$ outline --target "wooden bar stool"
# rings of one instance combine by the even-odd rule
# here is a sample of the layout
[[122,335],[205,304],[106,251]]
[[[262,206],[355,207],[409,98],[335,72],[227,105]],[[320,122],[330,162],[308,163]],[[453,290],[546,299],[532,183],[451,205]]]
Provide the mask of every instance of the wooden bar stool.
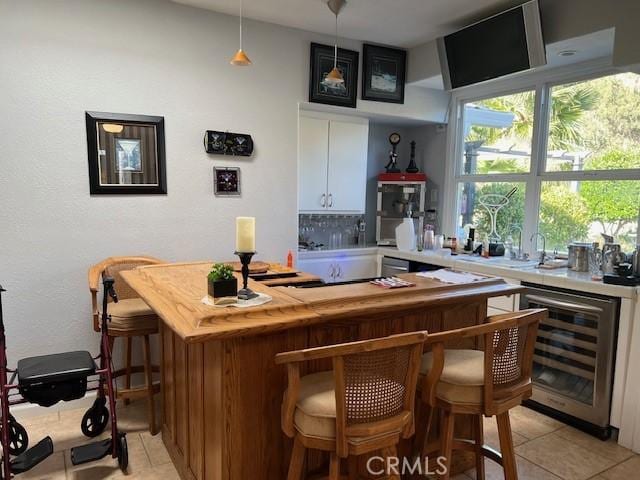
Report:
[[[397,457],[396,447],[401,438],[407,438],[413,434],[414,428],[413,414],[418,373],[426,332],[416,332],[377,339],[309,349],[277,354],[276,363],[288,365],[288,387],[285,393],[282,408],[282,428],[286,435],[295,439],[287,480],[301,480],[304,468],[306,449],[315,449],[330,452],[329,480],[340,479],[340,460],[349,457],[349,478],[357,478],[357,456],[381,449],[385,457]],[[334,370],[300,376],[300,367],[303,362],[331,358]],[[390,478],[399,479],[392,471]]]
[[[133,269],[139,266],[167,263],[152,257],[141,256],[125,257],[110,257],[91,267],[89,271],[89,283],[92,300],[94,331],[100,331],[99,317],[98,290],[101,277],[112,277],[115,281],[114,286],[119,300],[118,303],[111,303],[108,310],[111,318],[108,329],[109,338],[112,350],[116,338],[124,338],[124,368],[119,369],[114,372],[114,378],[125,376],[125,387],[117,389],[117,397],[124,399],[126,405],[133,399],[147,398],[148,407],[148,418],[150,434],[155,435],[158,431],[156,422],[154,397],[160,390],[160,383],[153,381],[153,372],[159,372],[159,366],[151,364],[150,335],[158,333],[158,317],[150,307],[141,299],[137,295],[120,276],[120,272]],[[143,365],[132,365],[132,342],[134,337],[141,337],[143,349]],[[145,380],[145,387],[131,388],[131,375],[143,372]]]
[[[508,410],[520,404],[532,395],[531,373],[533,356],[539,322],[546,317],[547,311],[543,309],[533,309],[490,317],[486,324],[430,335],[425,344],[431,346],[431,351],[423,356],[420,373],[424,375],[420,382],[422,409],[428,411],[424,433],[420,439],[416,438],[417,448],[422,450],[422,457],[432,457],[435,452],[446,458],[447,472],[439,477],[445,480],[450,478],[452,450],[467,450],[475,453],[477,480],[485,480],[484,457],[492,459],[503,467],[505,480],[517,480],[517,470]],[[489,417],[496,415],[501,453],[483,444],[483,415]],[[474,415],[473,430],[473,440],[462,440],[454,439],[455,416],[461,414]],[[444,349],[445,342],[454,341],[476,337],[483,342],[484,351]],[[441,415],[440,442],[429,443],[429,432],[432,425],[435,409],[440,409]]]

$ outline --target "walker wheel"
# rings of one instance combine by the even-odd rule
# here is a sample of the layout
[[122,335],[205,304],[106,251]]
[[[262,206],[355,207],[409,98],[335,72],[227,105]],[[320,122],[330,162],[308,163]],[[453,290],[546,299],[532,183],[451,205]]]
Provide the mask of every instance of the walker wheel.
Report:
[[96,399],[92,406],[84,415],[81,422],[81,429],[83,434],[88,437],[91,438],[98,436],[103,432],[108,422],[110,414],[106,406],[106,399],[104,397]]
[[8,424],[9,428],[9,447],[8,449],[10,454],[16,456],[21,454],[27,450],[29,441],[27,432],[23,426],[15,420],[14,416],[10,416]]
[[118,464],[122,472],[125,474],[128,466],[128,450],[126,438],[125,434],[121,433],[118,433],[118,437],[117,446],[118,450],[117,454],[118,460]]

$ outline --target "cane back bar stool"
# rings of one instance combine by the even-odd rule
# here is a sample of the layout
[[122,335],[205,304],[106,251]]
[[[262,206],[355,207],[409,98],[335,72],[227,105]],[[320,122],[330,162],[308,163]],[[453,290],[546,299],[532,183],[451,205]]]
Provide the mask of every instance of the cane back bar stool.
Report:
[[[126,405],[130,400],[147,398],[149,430],[153,436],[158,432],[156,421],[154,397],[160,390],[160,383],[153,381],[153,372],[159,372],[159,366],[151,364],[150,341],[150,335],[158,333],[158,317],[125,281],[121,277],[120,272],[133,269],[139,266],[167,263],[152,257],[142,256],[123,256],[121,257],[110,257],[91,267],[89,271],[89,283],[92,300],[94,331],[100,331],[99,319],[101,314],[97,298],[100,281],[101,277],[112,277],[115,281],[114,285],[119,301],[109,305],[109,312],[111,320],[108,326],[108,335],[112,349],[116,338],[122,338],[124,342],[124,367],[113,372],[114,378],[125,376],[125,387],[118,389],[117,396],[123,399]],[[134,337],[141,337],[143,349],[143,365],[132,365],[132,345]],[[131,375],[143,372],[145,380],[145,387],[131,388]]]
[[[484,456],[503,466],[505,480],[518,480],[509,414],[510,409],[520,404],[532,394],[531,374],[534,349],[539,322],[546,317],[547,311],[543,309],[532,309],[489,317],[486,324],[430,335],[425,344],[432,349],[422,357],[420,386],[423,411],[428,411],[424,436],[415,442],[421,442],[422,457],[430,457],[436,452],[446,458],[447,472],[439,478],[446,480],[450,478],[452,450],[465,450],[475,452],[477,480],[485,480]],[[483,415],[489,417],[496,415],[500,444],[500,453],[484,444],[483,431]],[[459,414],[473,415],[473,440],[454,440],[455,416]],[[481,340],[485,351],[444,349],[445,342],[475,337]],[[429,444],[429,433],[436,408],[440,410],[441,416],[440,441]]]
[[[286,364],[288,369],[288,387],[285,393],[282,408],[282,428],[286,435],[295,439],[287,480],[301,480],[303,472],[306,449],[315,449],[330,452],[329,480],[340,479],[340,460],[349,457],[349,478],[356,478],[357,455],[383,449],[383,456],[395,457],[397,444],[401,438],[407,438],[415,432],[413,415],[417,380],[426,332],[415,332],[377,339],[308,349],[278,354],[275,361],[279,364]],[[307,361],[332,358],[333,370],[300,376],[301,364]]]

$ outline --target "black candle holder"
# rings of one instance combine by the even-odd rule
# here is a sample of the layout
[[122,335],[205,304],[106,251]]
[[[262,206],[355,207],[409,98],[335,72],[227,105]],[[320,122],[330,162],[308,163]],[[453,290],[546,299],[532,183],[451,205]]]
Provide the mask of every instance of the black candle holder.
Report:
[[258,297],[258,294],[249,289],[247,285],[248,281],[249,271],[249,265],[253,256],[257,252],[237,252],[236,250],[235,254],[239,256],[242,266],[241,272],[243,279],[243,288],[238,291],[238,299],[245,300],[249,300]]

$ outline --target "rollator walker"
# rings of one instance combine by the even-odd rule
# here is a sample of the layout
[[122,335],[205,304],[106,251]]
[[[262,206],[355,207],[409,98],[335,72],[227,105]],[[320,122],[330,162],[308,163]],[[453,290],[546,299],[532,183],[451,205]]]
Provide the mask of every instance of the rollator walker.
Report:
[[[17,404],[29,403],[50,407],[61,401],[69,401],[84,397],[88,391],[97,391],[97,398],[84,415],[81,422],[81,432],[90,439],[99,436],[105,429],[110,420],[111,434],[110,438],[71,448],[71,462],[76,465],[98,460],[110,455],[117,460],[122,472],[126,471],[128,464],[128,453],[126,435],[117,429],[116,398],[113,377],[111,350],[107,333],[110,320],[107,309],[109,297],[118,302],[113,278],[103,278],[103,306],[101,320],[100,354],[94,359],[88,351],[77,351],[25,358],[18,361],[16,370],[7,369],[5,328],[2,310],[2,292],[6,292],[0,285],[0,404],[1,408],[0,441],[2,448],[2,468],[0,472],[0,479],[9,479],[18,474],[28,471],[40,463],[53,453],[53,441],[48,435],[30,448],[27,431],[11,414],[10,407]],[[89,382],[98,384],[88,389]],[[6,381],[10,372],[11,380]]]

